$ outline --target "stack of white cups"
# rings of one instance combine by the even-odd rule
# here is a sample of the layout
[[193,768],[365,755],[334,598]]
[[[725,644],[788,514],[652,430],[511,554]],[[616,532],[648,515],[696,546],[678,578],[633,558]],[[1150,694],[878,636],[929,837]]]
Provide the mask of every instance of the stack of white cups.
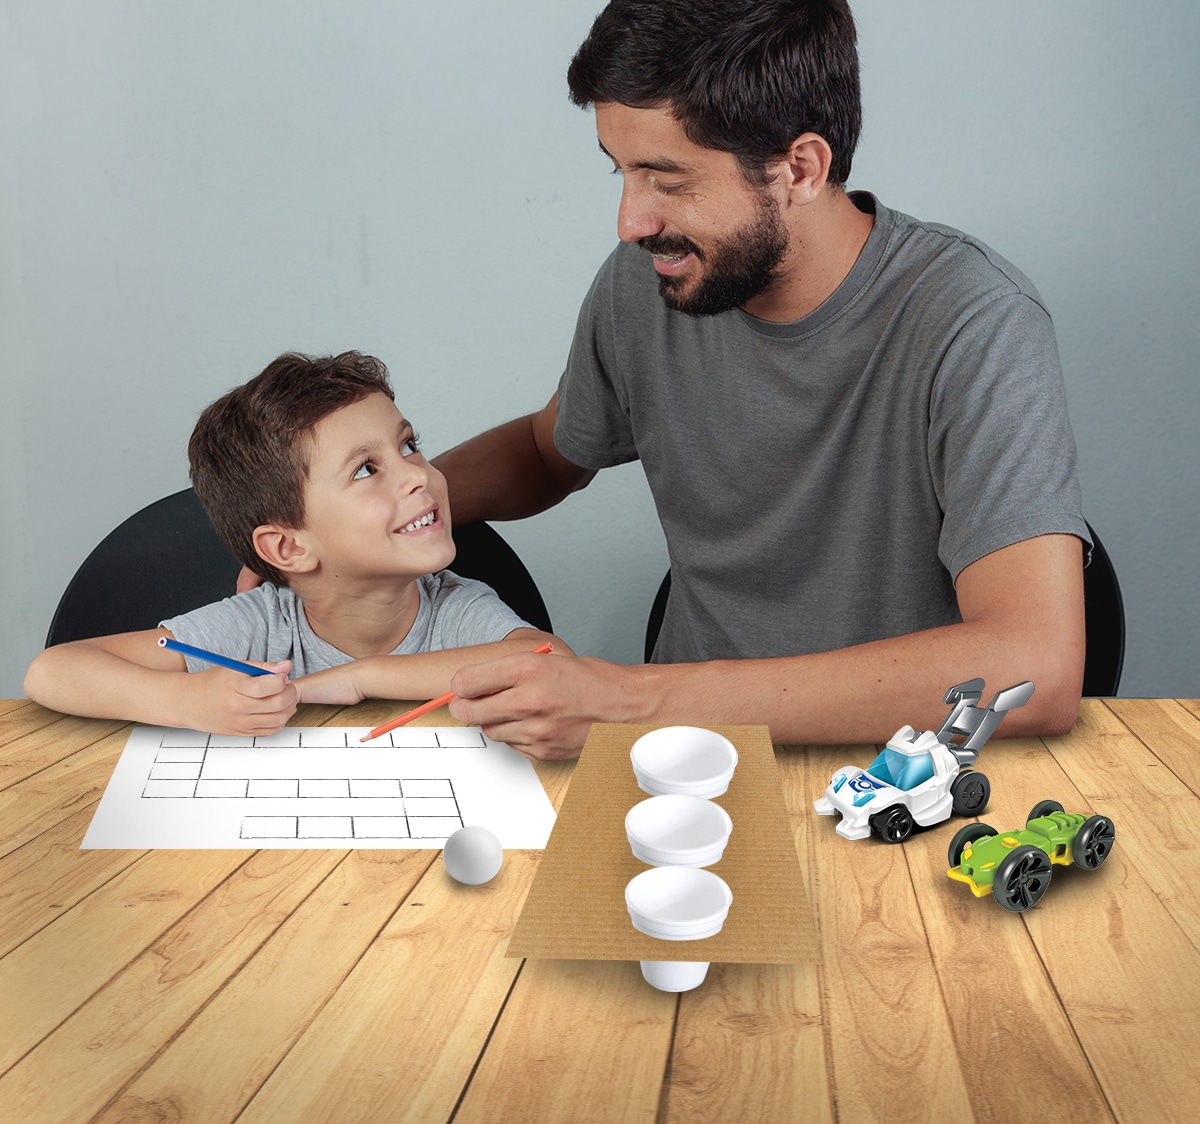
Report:
[[[658,729],[636,740],[630,757],[639,788],[652,795],[632,808],[624,821],[633,856],[655,868],[635,876],[626,886],[626,904],[634,927],[645,934],[664,940],[698,940],[720,932],[733,899],[725,880],[704,868],[720,861],[733,826],[729,815],[711,799],[726,792],[737,763],[737,751],[725,737],[703,728],[677,726]],[[671,961],[641,961],[642,976],[660,991],[679,992],[700,986],[707,973],[709,962]]]

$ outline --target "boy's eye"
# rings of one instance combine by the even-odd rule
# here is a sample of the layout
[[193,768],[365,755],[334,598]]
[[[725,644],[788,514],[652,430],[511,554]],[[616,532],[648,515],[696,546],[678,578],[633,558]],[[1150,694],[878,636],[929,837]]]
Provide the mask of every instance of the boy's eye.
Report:
[[402,443],[401,450],[405,457],[414,455],[419,451],[418,446],[418,440],[415,434],[405,439]]
[[352,477],[353,480],[365,479],[375,474],[376,469],[371,461],[365,462],[356,469]]

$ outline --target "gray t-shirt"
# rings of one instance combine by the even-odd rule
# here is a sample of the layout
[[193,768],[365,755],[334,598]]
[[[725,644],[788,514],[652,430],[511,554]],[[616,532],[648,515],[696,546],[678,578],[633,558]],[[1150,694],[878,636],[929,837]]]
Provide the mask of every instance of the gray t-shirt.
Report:
[[[254,661],[293,660],[293,678],[349,662],[353,659],[320,637],[309,626],[300,597],[289,588],[263,584],[255,589],[162,622],[182,642],[238,659]],[[417,579],[420,602],[417,616],[407,636],[391,655],[414,654],[499,641],[516,628],[532,628],[503,602],[487,584],[444,571]],[[199,671],[212,665],[186,657],[189,671]]]
[[963,567],[1002,547],[1044,533],[1072,533],[1087,541],[1076,471],[1076,455],[1051,319],[1030,281],[986,246],[960,232],[891,211],[865,193],[854,194],[857,207],[876,216],[872,232],[848,277],[816,311],[794,323],[763,322],[739,310],[700,319],[669,310],[659,295],[650,256],[634,245],[620,245],[601,268],[583,305],[559,395],[555,443],[572,463],[595,469],[641,459],[667,537],[673,585],[654,659],[663,662],[800,654],[837,648],[960,621],[953,585]]

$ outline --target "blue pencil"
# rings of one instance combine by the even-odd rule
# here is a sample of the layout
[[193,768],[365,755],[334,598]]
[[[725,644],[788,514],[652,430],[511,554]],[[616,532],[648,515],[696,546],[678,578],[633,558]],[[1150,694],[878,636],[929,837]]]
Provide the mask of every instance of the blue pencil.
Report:
[[158,643],[160,647],[180,652],[182,654],[253,676],[261,676],[271,674],[269,671],[238,660],[214,653],[165,637],[160,637]]

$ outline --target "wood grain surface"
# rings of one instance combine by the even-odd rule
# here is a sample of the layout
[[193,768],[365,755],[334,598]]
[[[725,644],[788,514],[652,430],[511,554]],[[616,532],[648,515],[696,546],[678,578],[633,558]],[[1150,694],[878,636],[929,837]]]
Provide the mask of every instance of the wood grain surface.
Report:
[[[500,875],[485,887],[464,887],[448,879],[436,851],[80,851],[79,843],[127,736],[127,724],[67,717],[22,700],[0,700],[0,1120],[34,1124],[99,1122],[559,1122],[980,1122],[1188,1122],[1196,1119],[1200,1073],[1200,708],[1197,700],[1085,700],[1076,728],[1063,738],[992,741],[977,764],[992,780],[992,801],[980,819],[1003,831],[1020,827],[1039,799],[1056,798],[1068,811],[1107,814],[1116,822],[1117,847],[1099,871],[1056,867],[1046,896],[1026,914],[1012,914],[946,877],[947,845],[960,820],[918,832],[902,846],[845,841],[811,808],[836,766],[873,757],[876,747],[779,746],[775,758],[816,935],[816,962],[801,964],[714,963],[703,987],[676,997],[646,986],[634,961],[516,959],[504,956],[541,853],[508,851]],[[405,703],[377,701],[354,708],[304,707],[294,724],[373,725],[399,713]],[[553,803],[561,808],[575,766],[559,762],[535,767]],[[449,724],[444,710],[421,724]]]

